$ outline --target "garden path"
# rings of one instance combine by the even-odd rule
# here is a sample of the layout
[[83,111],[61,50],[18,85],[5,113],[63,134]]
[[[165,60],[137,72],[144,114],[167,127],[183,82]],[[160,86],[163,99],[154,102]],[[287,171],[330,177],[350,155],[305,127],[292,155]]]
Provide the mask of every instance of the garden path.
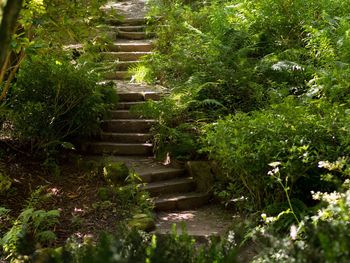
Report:
[[145,119],[129,111],[132,106],[141,104],[150,99],[159,100],[168,91],[164,88],[159,86],[134,83],[132,77],[128,71],[128,68],[137,64],[143,56],[151,54],[155,41],[155,35],[146,31],[147,21],[146,17],[147,11],[146,0],[125,0],[123,1],[111,1],[102,8],[107,12],[116,11],[118,18],[108,20],[107,25],[103,27],[105,33],[113,39],[108,51],[102,53],[103,63],[107,63],[109,70],[104,71],[104,76],[107,81],[114,81],[120,99],[117,108],[111,111],[111,119],[104,121],[101,135],[98,141],[90,143],[87,150],[91,153],[98,156],[107,156],[112,160],[125,162],[129,167],[139,174],[145,184],[143,188],[148,191],[154,199],[155,207],[157,214],[157,232],[164,234],[169,232],[173,223],[178,225],[177,229],[181,230],[181,226],[184,222],[189,234],[200,239],[213,235],[221,235],[232,225],[232,217],[218,206],[208,205],[210,194],[197,191],[195,179],[190,177],[182,165],[170,163],[165,164],[155,160],[153,155],[152,135],[149,130],[157,121]]

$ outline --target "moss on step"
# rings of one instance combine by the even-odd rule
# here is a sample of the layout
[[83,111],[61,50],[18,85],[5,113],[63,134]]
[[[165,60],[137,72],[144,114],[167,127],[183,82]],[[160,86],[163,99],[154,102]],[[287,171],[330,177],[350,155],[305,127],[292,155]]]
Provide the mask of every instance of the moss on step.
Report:
[[110,184],[114,186],[116,186],[124,183],[129,174],[129,170],[125,163],[123,162],[112,162],[105,164],[105,165],[103,169],[103,174],[106,181]]
[[189,172],[190,176],[194,179],[197,185],[197,191],[202,192],[209,192],[211,191],[214,184],[214,176],[212,172],[212,168],[210,163],[205,161],[188,161],[186,164],[186,168]]

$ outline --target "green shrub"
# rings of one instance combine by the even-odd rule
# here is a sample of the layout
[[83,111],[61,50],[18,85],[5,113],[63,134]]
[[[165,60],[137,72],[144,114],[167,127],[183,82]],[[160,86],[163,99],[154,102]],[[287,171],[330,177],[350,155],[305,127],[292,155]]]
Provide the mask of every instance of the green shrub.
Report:
[[0,244],[3,248],[4,252],[8,255],[9,258],[14,258],[20,255],[31,255],[39,245],[42,246],[47,245],[54,241],[56,237],[53,231],[54,226],[58,223],[59,211],[57,210],[46,211],[42,210],[35,210],[31,208],[24,210],[13,224],[12,228],[0,239]]
[[[287,182],[291,196],[299,198],[306,203],[312,198],[309,194],[311,190],[333,190],[340,184],[335,180],[328,182],[321,180],[320,173],[322,169],[318,168],[318,162],[324,160],[335,161],[349,149],[349,139],[348,114],[345,107],[314,101],[307,105],[302,105],[292,99],[288,99],[285,103],[273,106],[269,109],[248,114],[235,114],[208,126],[203,133],[203,140],[206,145],[202,151],[209,153],[210,158],[218,162],[223,167],[223,174],[218,192],[226,201],[243,197],[248,198],[248,205],[257,208],[262,208],[269,204],[283,201],[285,196],[282,190],[271,177],[267,175],[270,169],[269,164],[273,162],[280,162],[281,181]],[[339,178],[340,182],[345,178]]]
[[44,57],[32,57],[23,64],[17,76],[17,80],[12,89],[9,103],[13,111],[12,120],[17,137],[24,141],[30,141],[33,148],[50,149],[56,149],[58,145],[71,148],[70,144],[62,144],[63,142],[70,141],[78,136],[79,138],[89,136],[99,131],[100,122],[107,110],[115,101],[115,93],[110,92],[111,87],[101,87],[96,84],[97,79],[93,74],[89,74],[84,68],[79,65],[75,66],[66,61],[58,61],[52,58]]
[[253,262],[306,262],[335,262],[349,262],[349,250],[350,234],[349,230],[350,198],[350,193],[348,189],[346,192],[318,193],[314,193],[314,198],[322,202],[322,206],[311,217],[305,217],[299,225],[291,227],[290,234],[282,238],[273,234],[264,227],[257,232],[255,239],[258,243],[262,244],[262,250]]
[[106,181],[111,185],[116,186],[124,184],[129,175],[129,170],[125,163],[123,162],[109,162],[104,166],[103,170],[103,174]]
[[154,235],[152,236],[136,230],[129,231],[121,228],[115,236],[103,234],[96,245],[88,244],[79,244],[73,241],[69,242],[62,250],[47,250],[42,253],[37,253],[32,259],[33,262],[72,262],[76,263],[81,262],[100,262],[106,263],[110,262],[139,263],[143,262],[156,263],[176,262],[187,263],[232,262],[231,263],[237,262],[237,255],[234,242],[228,238],[221,242],[213,241],[207,246],[195,247],[194,240],[185,233],[183,235],[179,235],[174,232],[170,235],[159,238]]
[[187,104],[185,96],[178,97],[178,93],[174,93],[169,97],[163,98],[161,102],[148,101],[140,107],[136,107],[131,109],[146,118],[156,119],[157,123],[152,128],[154,149],[157,157],[161,158],[165,157],[169,152],[172,157],[179,159],[195,158],[198,148],[196,136],[198,133],[197,127],[200,123],[190,122],[190,117],[186,108]]
[[3,195],[5,195],[9,189],[10,189],[12,184],[12,180],[5,174],[4,173],[1,169],[1,166],[0,168],[0,196]]

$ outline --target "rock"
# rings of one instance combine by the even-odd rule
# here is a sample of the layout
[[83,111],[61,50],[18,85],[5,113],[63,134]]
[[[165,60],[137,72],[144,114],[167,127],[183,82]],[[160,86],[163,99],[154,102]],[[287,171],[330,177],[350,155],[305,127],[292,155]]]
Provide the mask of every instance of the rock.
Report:
[[155,222],[154,218],[149,215],[145,214],[137,214],[132,217],[134,218],[130,220],[128,224],[129,227],[135,229],[144,231],[149,232],[155,229]]
[[189,161],[186,163],[186,167],[189,172],[190,176],[194,179],[197,185],[197,191],[202,192],[209,192],[211,191],[214,184],[214,176],[212,172],[211,165],[209,162],[203,161]]
[[107,182],[114,186],[118,185],[123,184],[129,175],[129,170],[125,163],[121,162],[112,162],[106,164],[103,169],[103,175]]

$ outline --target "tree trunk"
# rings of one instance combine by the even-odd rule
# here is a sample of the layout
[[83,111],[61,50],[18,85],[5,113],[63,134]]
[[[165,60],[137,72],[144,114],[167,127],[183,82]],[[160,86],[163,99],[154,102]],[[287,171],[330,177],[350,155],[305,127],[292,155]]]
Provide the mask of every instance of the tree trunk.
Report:
[[17,20],[21,9],[22,7],[23,0],[8,0],[6,5],[4,8],[3,12],[3,16],[0,27],[0,69],[2,69],[6,59],[11,41],[12,34],[13,34],[16,27]]

